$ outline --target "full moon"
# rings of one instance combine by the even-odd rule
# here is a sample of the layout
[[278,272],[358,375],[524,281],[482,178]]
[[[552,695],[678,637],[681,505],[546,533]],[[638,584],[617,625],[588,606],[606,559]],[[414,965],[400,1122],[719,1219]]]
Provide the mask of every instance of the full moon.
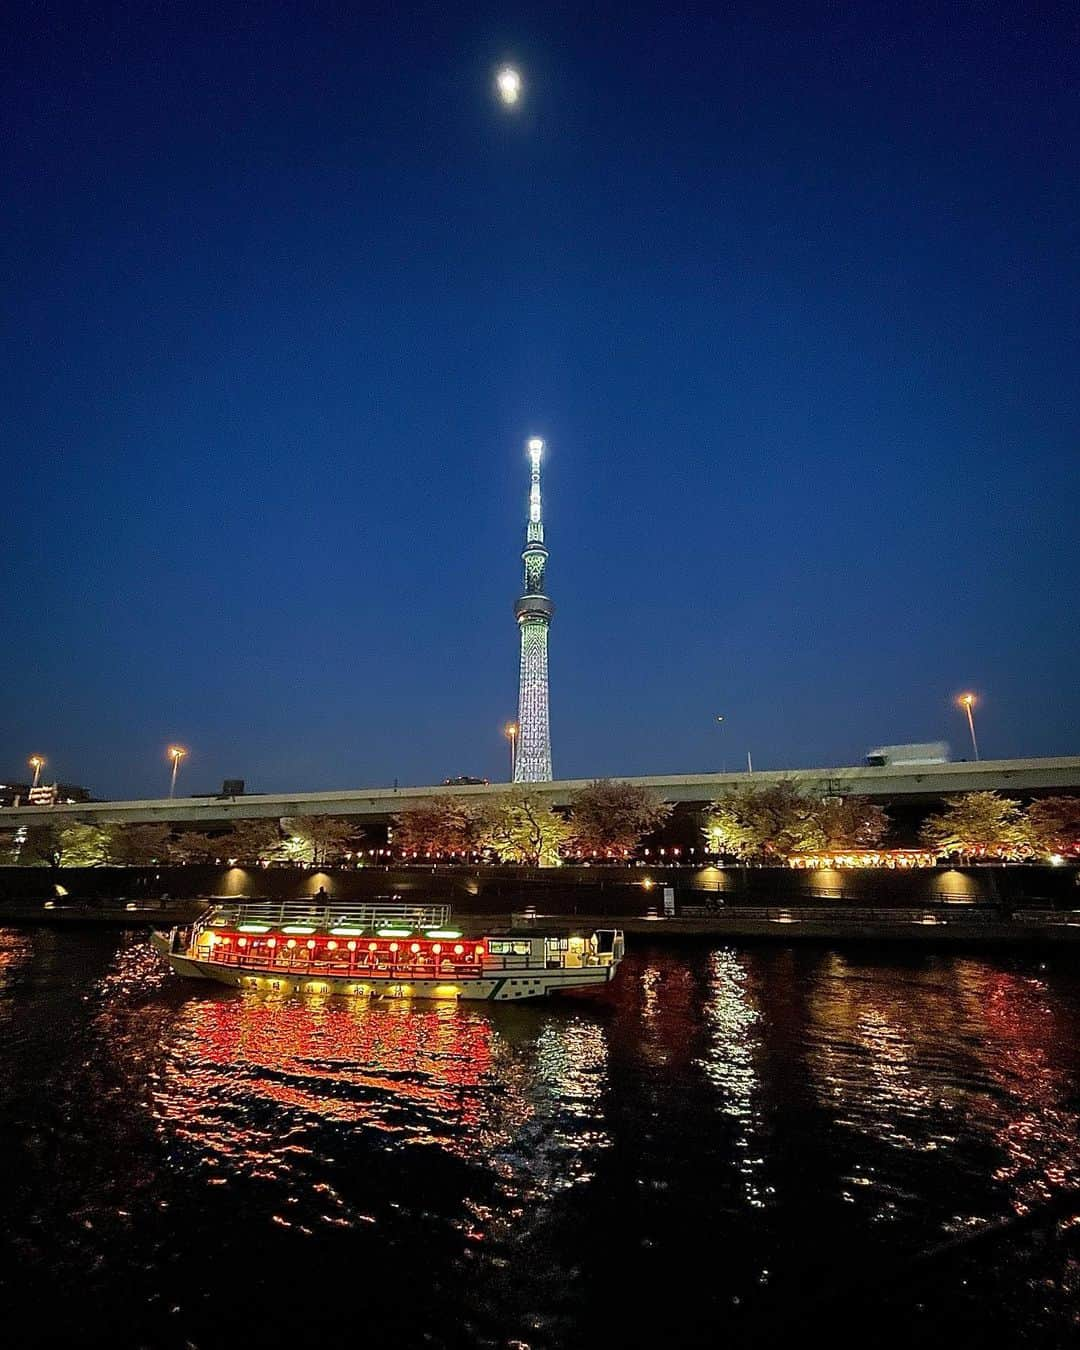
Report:
[[499,97],[505,106],[514,106],[519,102],[522,91],[522,78],[520,72],[511,66],[505,66],[498,71],[496,78],[496,85]]

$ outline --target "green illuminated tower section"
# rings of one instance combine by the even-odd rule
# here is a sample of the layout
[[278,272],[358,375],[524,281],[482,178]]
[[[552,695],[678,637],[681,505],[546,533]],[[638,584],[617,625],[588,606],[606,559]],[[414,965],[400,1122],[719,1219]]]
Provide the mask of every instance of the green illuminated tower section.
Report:
[[548,782],[553,778],[550,737],[547,645],[553,604],[544,592],[544,577],[548,551],[545,547],[541,508],[540,467],[544,444],[540,438],[532,438],[526,444],[532,467],[526,544],[522,554],[524,569],[524,593],[514,606],[520,632],[519,727],[514,772],[514,782]]

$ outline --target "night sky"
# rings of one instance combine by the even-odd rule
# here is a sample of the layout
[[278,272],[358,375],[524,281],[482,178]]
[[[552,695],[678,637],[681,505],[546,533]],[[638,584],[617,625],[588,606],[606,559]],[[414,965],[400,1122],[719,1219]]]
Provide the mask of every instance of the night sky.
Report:
[[[307,4],[14,4],[5,9],[3,199],[4,650],[8,690],[0,715],[0,776],[23,776],[30,751],[49,756],[49,774],[110,796],[164,793],[170,739],[191,747],[179,790],[215,789],[229,775],[260,791],[435,782],[454,774],[508,776],[503,724],[516,713],[518,596],[528,481],[525,438],[544,435],[555,776],[736,769],[853,763],[878,743],[948,738],[957,757],[970,754],[955,694],[974,688],[983,757],[1080,753],[1077,552],[1080,416],[1078,21],[1074,4],[435,5]],[[511,113],[493,97],[494,70],[509,58],[525,73],[525,102]]]

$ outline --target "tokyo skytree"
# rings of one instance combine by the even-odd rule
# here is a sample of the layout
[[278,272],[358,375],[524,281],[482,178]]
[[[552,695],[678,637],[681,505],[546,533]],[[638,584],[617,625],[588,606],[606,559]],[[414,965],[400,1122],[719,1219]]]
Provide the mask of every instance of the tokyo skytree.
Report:
[[520,631],[520,663],[518,737],[514,768],[514,782],[544,782],[553,780],[549,718],[547,645],[549,626],[554,607],[544,592],[544,576],[548,551],[545,546],[541,509],[540,464],[545,442],[533,437],[526,443],[532,467],[526,544],[522,554],[524,566],[524,593],[516,603],[515,612]]

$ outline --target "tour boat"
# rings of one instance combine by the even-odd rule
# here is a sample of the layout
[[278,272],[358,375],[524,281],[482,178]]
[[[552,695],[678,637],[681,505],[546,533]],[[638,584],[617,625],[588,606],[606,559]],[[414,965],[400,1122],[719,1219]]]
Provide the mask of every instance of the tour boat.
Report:
[[611,982],[625,952],[622,930],[600,929],[588,934],[514,931],[469,938],[452,925],[449,906],[297,902],[223,901],[212,904],[192,926],[151,935],[154,945],[179,975],[269,992],[442,999],[515,1000],[591,988]]

